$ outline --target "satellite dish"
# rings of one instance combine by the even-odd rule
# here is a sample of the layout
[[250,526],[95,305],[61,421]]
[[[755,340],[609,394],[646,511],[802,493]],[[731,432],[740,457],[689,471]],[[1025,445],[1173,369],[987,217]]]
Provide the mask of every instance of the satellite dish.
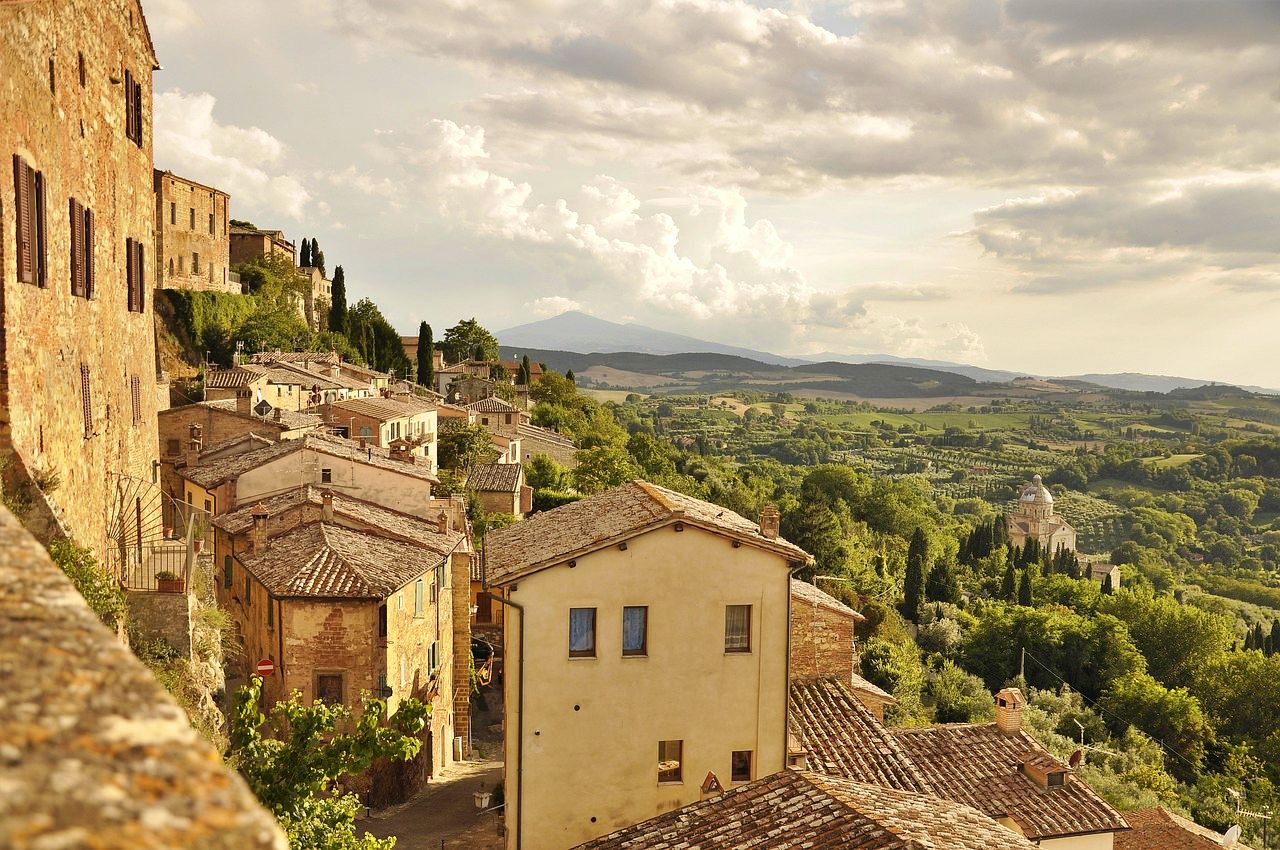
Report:
[[1076,750],[1071,755],[1069,759],[1069,764],[1072,769],[1078,768],[1083,758],[1083,750]]
[[1231,847],[1237,843],[1240,837],[1241,829],[1240,825],[1232,825],[1226,832],[1223,837],[1221,842],[1223,846]]

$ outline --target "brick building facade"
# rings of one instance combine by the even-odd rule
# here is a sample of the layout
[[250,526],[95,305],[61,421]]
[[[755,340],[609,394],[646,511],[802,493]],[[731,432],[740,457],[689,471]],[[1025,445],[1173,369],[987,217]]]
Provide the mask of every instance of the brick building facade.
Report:
[[249,262],[257,258],[271,255],[283,257],[295,262],[296,253],[294,244],[285,239],[283,232],[278,230],[268,230],[232,225],[230,229],[230,263],[237,264]]
[[[152,157],[152,72],[159,67],[138,0],[38,0],[24,3],[0,3],[0,147],[6,166],[0,184],[0,326],[0,452],[10,460],[7,485],[13,487],[34,478],[46,484],[44,499],[36,491],[26,522],[45,539],[64,532],[105,555],[110,525],[118,537],[141,514],[121,496],[151,483],[157,458],[155,345],[152,303],[155,222]],[[58,489],[47,486],[55,475]]]
[[171,172],[155,170],[153,180],[156,208],[155,217],[156,275],[158,288],[206,290],[240,294],[239,278],[230,272],[229,195],[222,191],[176,175]]
[[822,677],[835,677],[846,685],[850,685],[859,667],[859,659],[855,643],[855,626],[864,618],[855,611],[810,583],[793,579],[791,586],[791,616],[790,674],[793,678]]

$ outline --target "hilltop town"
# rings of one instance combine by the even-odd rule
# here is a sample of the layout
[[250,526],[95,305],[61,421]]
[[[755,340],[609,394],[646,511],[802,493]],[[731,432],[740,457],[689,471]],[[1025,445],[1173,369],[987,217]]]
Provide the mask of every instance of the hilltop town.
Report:
[[1270,817],[1280,798],[1280,419],[1273,398],[1224,386],[1144,394],[1063,379],[986,381],[905,364],[768,365],[729,355],[592,354],[507,346],[473,317],[387,315],[362,292],[361,272],[326,257],[317,238],[238,218],[231,191],[155,166],[152,92],[161,65],[139,0],[0,2],[0,144],[13,163],[0,200],[0,848],[58,848],[705,848],[1168,850],[1277,848]]

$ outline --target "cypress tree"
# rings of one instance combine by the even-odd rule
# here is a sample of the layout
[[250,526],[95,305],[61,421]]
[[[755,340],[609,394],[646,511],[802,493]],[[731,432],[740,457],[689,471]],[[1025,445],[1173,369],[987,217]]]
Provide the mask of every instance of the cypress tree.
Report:
[[434,384],[433,356],[434,348],[432,330],[429,324],[424,321],[420,323],[417,348],[417,384],[431,388]]
[[1266,637],[1264,632],[1260,623],[1254,625],[1252,634],[1253,638],[1253,649],[1264,650],[1266,643]]
[[571,383],[576,384],[576,377],[572,369],[566,371],[565,378]]
[[329,315],[329,330],[339,333],[346,333],[347,303],[345,284],[344,271],[342,266],[338,266],[335,270],[331,291],[331,303]]
[[1031,607],[1033,603],[1031,569],[1029,566],[1022,574],[1018,589],[1018,604],[1025,607]]
[[1011,558],[1008,564],[1003,579],[1001,589],[1001,599],[1011,602],[1016,600],[1017,585],[1014,562]]
[[1271,653],[1280,652],[1280,619],[1273,621],[1273,622],[1270,634],[1271,642]]
[[949,559],[939,558],[931,569],[926,583],[925,592],[926,596],[930,601],[954,603],[959,600],[960,592],[958,580],[954,568]]
[[319,269],[322,277],[326,275],[325,264],[325,256],[323,251],[317,249],[313,251],[312,261],[314,266]]
[[1007,521],[1004,515],[1002,514],[996,518],[993,529],[993,548],[1008,544],[1008,539]]
[[1111,595],[1114,591],[1112,576],[1109,572],[1105,577],[1102,586],[1102,593],[1106,595]]
[[311,245],[308,239],[304,237],[301,242],[298,261],[299,267],[303,268],[311,266]]
[[924,600],[925,584],[925,566],[928,548],[927,539],[922,529],[918,527],[913,534],[908,550],[904,589],[904,616],[914,623],[919,623],[919,609]]
[[520,369],[521,373],[519,382],[527,387],[531,384],[531,365],[529,357],[526,354],[522,356]]

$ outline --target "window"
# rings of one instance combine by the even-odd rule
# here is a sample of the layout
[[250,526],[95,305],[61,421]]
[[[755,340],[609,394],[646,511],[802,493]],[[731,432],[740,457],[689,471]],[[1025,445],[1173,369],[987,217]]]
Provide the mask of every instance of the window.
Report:
[[247,608],[251,605],[251,576],[246,572],[244,582],[244,596],[243,603]]
[[208,226],[210,235],[214,235],[215,231],[215,227],[214,214],[211,212],[208,217]]
[[199,253],[193,252],[192,256],[191,271],[192,275],[198,275],[200,272],[200,257]]
[[233,559],[231,555],[225,555],[223,566],[223,583],[224,589],[230,589],[233,585]]
[[408,682],[407,672],[407,665],[405,656],[401,656],[399,660],[400,678],[399,680],[402,687]]
[[132,376],[130,380],[132,411],[132,422],[135,427],[141,424],[142,420],[141,393],[141,384],[140,377],[136,376]]
[[362,426],[360,429],[360,436],[367,439],[373,436],[372,428],[369,426]]
[[185,273],[185,257],[180,256],[178,259],[178,273]]
[[332,468],[321,468],[321,483],[332,483]]
[[145,302],[144,280],[145,274],[144,246],[141,241],[128,238],[126,242],[126,275],[128,291],[128,311],[140,313],[144,312]]
[[268,593],[267,600],[267,629],[273,629],[274,625],[274,607],[272,603],[272,597]]
[[569,657],[596,657],[596,608],[571,608],[569,622]]
[[316,677],[316,700],[330,704],[341,704],[343,700],[343,673],[318,673]]
[[1061,771],[1049,773],[1046,778],[1048,787],[1061,787],[1065,785],[1066,773]]
[[733,751],[731,759],[731,780],[734,782],[749,782],[752,778],[752,771],[753,751]]
[[14,165],[16,227],[16,253],[18,281],[46,287],[45,232],[45,199],[43,174],[30,167],[21,157],[15,154],[13,159]]
[[211,500],[207,499],[204,502],[204,510],[207,514],[212,513],[212,504]]
[[682,740],[670,740],[658,742],[658,783],[682,783]]
[[78,69],[79,83],[82,88],[86,87],[87,80],[86,65],[84,55],[82,52],[78,54]]
[[439,586],[434,576],[429,587],[429,600],[432,605],[436,605],[438,602]]
[[750,640],[751,611],[752,605],[730,605],[726,607],[725,624],[725,652],[746,653],[751,651]]
[[51,93],[56,94],[56,68],[54,59],[50,57],[48,64],[49,82]]
[[194,231],[196,226],[196,211],[194,208],[190,208],[190,212],[189,229]]
[[415,584],[415,604],[414,613],[415,617],[422,617],[424,610],[424,581],[420,577]]
[[93,437],[93,420],[92,395],[90,377],[90,367],[82,362],[80,368],[83,422],[85,440]]
[[171,456],[179,454],[181,450],[181,444],[179,439],[173,438],[166,439],[166,454]]
[[93,212],[73,198],[69,202],[70,232],[70,277],[71,295],[92,299],[94,284],[93,242]]
[[126,137],[141,148],[143,141],[142,92],[141,83],[136,82],[132,73],[126,69],[125,73],[124,88],[126,99]]
[[404,593],[402,589],[397,595],[397,610],[404,610]]
[[439,665],[439,641],[433,641],[430,645],[428,653],[428,678],[434,677],[437,674]]
[[168,273],[171,278],[174,275],[175,267],[174,259],[170,256],[168,266]]
[[505,414],[505,424],[511,424],[511,414]]
[[386,604],[384,603],[379,606],[378,637],[384,640],[388,637],[388,610]]
[[171,225],[176,225],[176,202],[170,202],[170,221]]
[[623,608],[623,621],[622,652],[623,656],[643,656],[647,654],[647,606],[628,606]]

